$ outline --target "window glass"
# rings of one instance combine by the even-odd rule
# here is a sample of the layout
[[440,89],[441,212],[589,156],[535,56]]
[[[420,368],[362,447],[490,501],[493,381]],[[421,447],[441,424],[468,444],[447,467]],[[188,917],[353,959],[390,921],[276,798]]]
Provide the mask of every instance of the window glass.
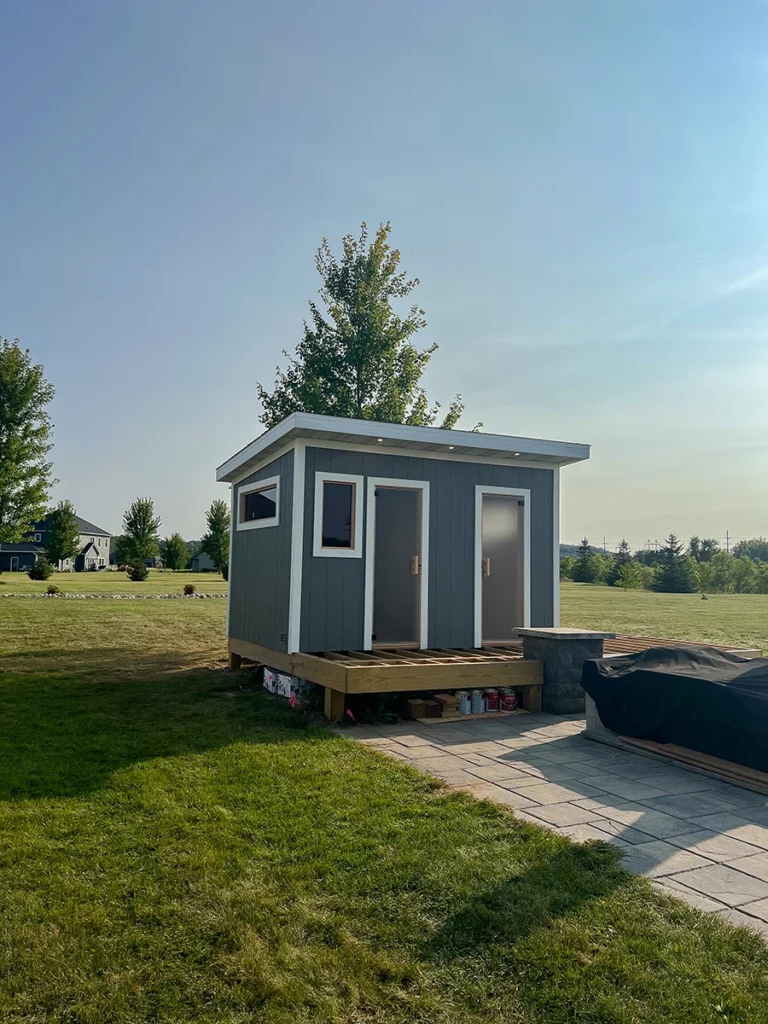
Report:
[[274,485],[261,491],[251,492],[244,495],[241,521],[246,522],[274,518],[277,514],[277,487]]
[[322,547],[351,548],[354,542],[353,528],[355,493],[355,485],[351,483],[325,481],[324,485],[322,527]]

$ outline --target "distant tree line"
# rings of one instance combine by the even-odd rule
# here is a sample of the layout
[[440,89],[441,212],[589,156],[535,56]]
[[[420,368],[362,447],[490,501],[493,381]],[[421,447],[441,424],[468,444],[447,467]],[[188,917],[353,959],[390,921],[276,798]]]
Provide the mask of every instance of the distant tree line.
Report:
[[643,589],[669,593],[768,593],[768,539],[761,537],[739,542],[731,552],[724,551],[715,539],[692,536],[687,547],[672,533],[658,550],[642,549],[632,553],[627,540],[622,540],[615,553],[604,553],[589,544],[585,537],[573,555],[563,554],[560,564],[560,578],[577,582],[612,585],[627,589]]

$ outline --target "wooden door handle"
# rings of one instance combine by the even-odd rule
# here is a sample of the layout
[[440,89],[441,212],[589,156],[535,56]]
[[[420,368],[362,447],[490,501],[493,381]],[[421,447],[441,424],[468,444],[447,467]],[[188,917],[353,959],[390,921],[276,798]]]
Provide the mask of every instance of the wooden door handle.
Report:
[[490,578],[491,572],[491,561],[490,556],[482,560],[482,565],[483,575]]
[[415,554],[412,558],[412,575],[419,575],[420,571],[420,556]]

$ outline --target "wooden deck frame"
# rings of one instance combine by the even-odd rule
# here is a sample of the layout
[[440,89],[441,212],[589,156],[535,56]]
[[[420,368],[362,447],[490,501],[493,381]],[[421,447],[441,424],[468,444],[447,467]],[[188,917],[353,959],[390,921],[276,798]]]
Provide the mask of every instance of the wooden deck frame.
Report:
[[541,711],[541,693],[543,681],[542,662],[523,658],[521,649],[465,650],[385,650],[377,648],[370,652],[328,652],[313,654],[279,652],[250,642],[229,638],[230,666],[236,668],[243,658],[309,680],[326,688],[325,709],[327,717],[335,718],[343,714],[345,694],[449,690],[507,686],[522,689],[521,706],[528,711]]

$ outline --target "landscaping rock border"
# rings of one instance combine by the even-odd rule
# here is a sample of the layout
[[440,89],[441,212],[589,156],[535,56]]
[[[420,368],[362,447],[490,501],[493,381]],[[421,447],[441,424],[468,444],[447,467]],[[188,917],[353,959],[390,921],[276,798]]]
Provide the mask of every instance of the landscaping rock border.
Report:
[[208,599],[226,599],[227,594],[211,594],[197,593],[190,595],[168,594],[153,595],[131,594],[121,593],[117,594],[95,593],[70,593],[50,594],[46,593],[20,594],[0,594],[0,598],[43,599],[94,599],[137,600],[185,600]]

